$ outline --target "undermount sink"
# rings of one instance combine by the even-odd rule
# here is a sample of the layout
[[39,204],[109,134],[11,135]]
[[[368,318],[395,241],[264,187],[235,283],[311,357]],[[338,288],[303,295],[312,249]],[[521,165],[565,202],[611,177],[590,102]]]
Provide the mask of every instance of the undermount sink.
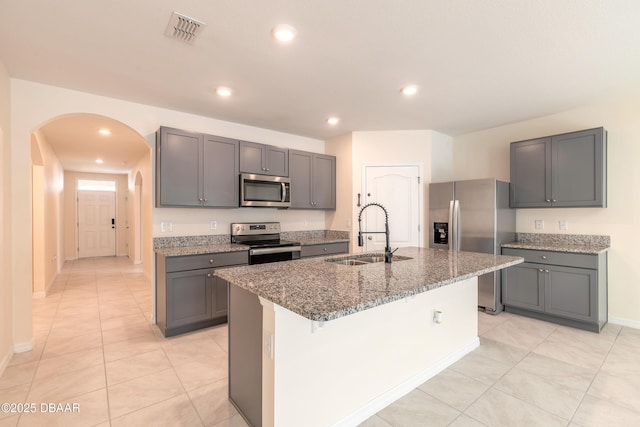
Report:
[[[356,255],[347,257],[333,258],[327,259],[324,261],[345,265],[362,265],[374,263],[384,262],[385,258],[383,254],[374,254],[376,255],[368,254],[364,254],[362,255]],[[394,255],[391,262],[407,260],[413,258],[404,256]]]

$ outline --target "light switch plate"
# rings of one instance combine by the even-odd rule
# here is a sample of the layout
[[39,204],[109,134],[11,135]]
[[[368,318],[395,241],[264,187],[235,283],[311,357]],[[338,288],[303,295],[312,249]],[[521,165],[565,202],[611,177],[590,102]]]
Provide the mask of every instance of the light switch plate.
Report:
[[213,220],[211,221],[210,222],[210,229],[213,230],[217,230],[217,221]]
[[166,222],[161,222],[161,232],[171,232],[172,230],[172,222],[168,222],[164,221]]
[[535,229],[538,230],[543,230],[544,228],[544,221],[542,220],[535,220]]
[[568,230],[568,224],[567,220],[560,220],[559,223],[559,229],[562,230]]

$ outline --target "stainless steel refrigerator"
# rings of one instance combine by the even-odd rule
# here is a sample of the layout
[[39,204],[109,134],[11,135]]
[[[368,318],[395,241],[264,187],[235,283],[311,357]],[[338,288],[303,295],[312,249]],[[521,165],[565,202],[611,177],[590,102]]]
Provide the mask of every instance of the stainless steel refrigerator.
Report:
[[[430,227],[429,246],[433,248],[494,254],[501,254],[501,243],[515,241],[515,210],[509,208],[509,183],[491,179],[480,179],[429,184],[429,221]],[[488,313],[497,314],[503,310],[501,299],[501,276],[500,271],[486,274],[478,277],[478,306]]]

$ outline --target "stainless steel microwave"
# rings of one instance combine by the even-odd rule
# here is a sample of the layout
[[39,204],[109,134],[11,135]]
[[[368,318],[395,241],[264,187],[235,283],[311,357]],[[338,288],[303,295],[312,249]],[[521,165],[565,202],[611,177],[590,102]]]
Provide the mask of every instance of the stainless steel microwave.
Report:
[[286,177],[259,175],[255,174],[240,174],[240,206],[253,207],[268,207],[287,208],[291,205],[290,196],[290,179]]

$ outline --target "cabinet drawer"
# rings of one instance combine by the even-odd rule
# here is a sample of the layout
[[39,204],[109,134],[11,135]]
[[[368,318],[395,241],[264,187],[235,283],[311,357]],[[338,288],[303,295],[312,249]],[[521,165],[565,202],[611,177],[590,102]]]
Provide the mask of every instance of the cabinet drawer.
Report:
[[598,269],[598,255],[588,254],[582,254],[524,249],[502,248],[502,254],[505,255],[523,257],[526,262],[565,266],[570,267]]
[[301,257],[319,256],[343,253],[348,253],[348,242],[339,242],[337,243],[333,243],[318,245],[303,245],[301,248]]
[[223,266],[238,265],[248,264],[248,251],[239,251],[235,252],[231,252],[195,255],[172,257],[168,257],[166,260],[166,272],[180,271]]

